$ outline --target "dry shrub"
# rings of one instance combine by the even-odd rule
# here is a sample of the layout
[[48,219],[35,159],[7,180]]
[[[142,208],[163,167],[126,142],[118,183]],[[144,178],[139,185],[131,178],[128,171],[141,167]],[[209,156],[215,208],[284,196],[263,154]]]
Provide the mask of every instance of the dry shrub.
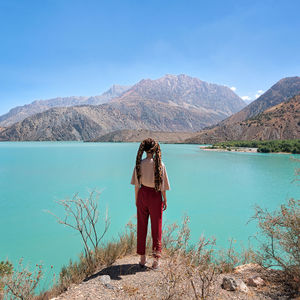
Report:
[[162,248],[166,249],[170,249],[174,243],[176,238],[176,237],[174,238],[176,230],[178,229],[178,227],[177,223],[174,223],[170,224],[164,224],[162,232]]
[[[214,256],[216,241],[215,239],[206,239],[202,236],[196,246],[195,250],[191,251],[191,256],[190,263],[191,267],[187,269],[193,290],[195,294],[196,298],[204,299],[208,297],[212,292],[211,288],[217,277],[220,272],[220,269]],[[198,289],[196,289],[195,285],[194,280],[198,280]]]
[[36,289],[41,279],[42,275],[42,265],[36,265],[36,268],[32,272],[28,270],[28,268],[23,265],[23,260],[21,259],[16,269],[12,269],[12,265],[10,265],[10,271],[5,273],[5,275],[1,277],[1,285],[4,286],[3,293],[4,291],[4,297],[8,299],[15,299],[28,300],[33,298]]
[[[202,236],[196,245],[192,246],[190,244],[190,239],[189,218],[185,216],[180,227],[174,224],[168,227],[167,234],[165,235],[167,246],[167,252],[169,256],[167,264],[163,271],[163,278],[160,283],[163,294],[163,299],[182,299],[190,297],[194,297],[196,299],[204,299],[210,295],[212,291],[211,287],[215,281],[219,272],[216,262],[213,255],[215,243],[215,239],[206,239]],[[174,232],[177,235],[174,237]]]
[[[56,215],[49,211],[48,212],[56,217],[58,223],[67,226],[80,233],[81,239],[83,243],[84,247],[84,251],[87,262],[92,264],[92,260],[93,252],[96,252],[99,246],[101,241],[105,235],[109,227],[110,223],[107,210],[105,216],[103,230],[101,234],[97,231],[97,223],[99,219],[98,201],[100,193],[93,190],[87,198],[82,198],[78,196],[78,193],[74,195],[72,199],[67,198],[56,202],[63,207],[65,211],[64,217],[60,217]],[[94,266],[90,266],[91,270]]]
[[74,262],[70,259],[68,266],[62,267],[58,283],[49,291],[41,294],[38,298],[47,299],[51,296],[58,294],[64,291],[73,283],[78,283],[94,273],[97,268],[102,265],[105,260],[100,253],[103,253],[101,243],[109,227],[110,223],[108,216],[107,209],[106,211],[102,228],[102,233],[100,234],[97,229],[97,225],[99,218],[99,211],[98,207],[99,197],[99,192],[92,191],[88,198],[80,198],[77,193],[70,200],[69,198],[58,201],[57,203],[63,207],[65,212],[64,216],[60,217],[49,211],[46,211],[53,215],[59,223],[71,228],[79,233],[84,247],[84,252],[80,254],[79,260]]
[[232,272],[237,265],[253,262],[253,251],[245,248],[240,254],[235,250],[234,245],[235,241],[230,240],[228,249],[216,250],[216,238],[206,238],[202,235],[195,245],[191,245],[191,234],[189,226],[189,217],[185,216],[180,226],[173,224],[167,226],[163,232],[163,244],[166,248],[167,259],[163,271],[162,269],[163,277],[160,286],[163,293],[163,299],[185,299],[189,298],[200,299],[206,299],[214,297],[216,281],[220,273],[228,272]]
[[300,287],[300,200],[290,199],[287,203],[283,205],[278,209],[272,212],[265,210],[258,206],[256,208],[256,212],[253,217],[258,223],[261,232],[261,237],[256,237],[260,245],[260,249],[256,254],[256,261],[264,267],[269,268],[275,267],[283,270],[286,277],[286,281],[296,290]]

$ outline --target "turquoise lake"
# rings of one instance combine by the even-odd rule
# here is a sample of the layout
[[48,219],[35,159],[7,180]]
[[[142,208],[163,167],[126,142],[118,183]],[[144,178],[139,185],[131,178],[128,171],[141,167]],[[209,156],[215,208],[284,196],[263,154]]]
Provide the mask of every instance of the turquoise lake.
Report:
[[[1,142],[0,149],[0,260],[9,259],[15,263],[23,256],[26,263],[33,265],[41,262],[49,271],[52,264],[56,273],[71,258],[76,258],[82,248],[80,237],[70,229],[58,224],[53,216],[44,211],[50,210],[62,216],[64,211],[54,202],[72,196],[78,192],[83,198],[93,190],[101,191],[100,204],[102,216],[107,206],[111,223],[106,239],[110,239],[123,231],[127,222],[135,217],[134,187],[129,184],[134,166],[138,143],[93,143],[71,142]],[[256,233],[257,229],[254,222],[247,223],[253,214],[255,204],[273,210],[290,198],[300,198],[299,187],[293,181],[295,168],[299,168],[299,163],[290,158],[300,155],[223,152],[212,152],[200,150],[199,145],[180,145],[162,144],[162,158],[167,168],[171,189],[167,192],[168,208],[164,215],[164,222],[180,222],[184,214],[190,215],[192,235],[194,242],[202,234],[208,237],[215,236],[219,247],[227,246],[229,238],[237,239],[237,244],[248,245],[248,237]],[[46,270],[46,278],[50,272]]]

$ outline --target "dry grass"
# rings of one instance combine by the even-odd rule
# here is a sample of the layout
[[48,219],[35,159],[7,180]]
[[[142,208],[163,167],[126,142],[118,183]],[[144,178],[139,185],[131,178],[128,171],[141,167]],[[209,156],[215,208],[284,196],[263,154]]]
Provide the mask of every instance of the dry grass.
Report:
[[[208,240],[203,237],[201,237],[196,245],[192,247],[190,245],[190,239],[189,218],[185,216],[180,227],[173,225],[169,227],[168,235],[166,235],[168,242],[167,251],[170,256],[167,266],[163,269],[163,279],[160,283],[161,288],[163,291],[163,299],[182,299],[193,293],[195,299],[203,299],[211,293],[211,287],[219,272],[213,256],[215,243],[215,239]],[[197,284],[194,283],[196,279]],[[175,231],[176,233],[174,238]]]
[[232,272],[237,265],[247,263],[253,261],[253,253],[249,250],[244,250],[239,254],[234,248],[234,241],[230,240],[229,248],[221,251],[216,249],[216,240],[213,238],[208,239],[202,236],[194,246],[191,246],[190,236],[189,221],[189,217],[184,217],[181,225],[171,224],[164,233],[164,239],[167,253],[169,256],[168,262],[162,271],[164,279],[160,282],[160,286],[163,291],[163,299],[185,299],[183,298],[206,299],[214,295],[215,291],[213,288],[219,275],[222,273]]

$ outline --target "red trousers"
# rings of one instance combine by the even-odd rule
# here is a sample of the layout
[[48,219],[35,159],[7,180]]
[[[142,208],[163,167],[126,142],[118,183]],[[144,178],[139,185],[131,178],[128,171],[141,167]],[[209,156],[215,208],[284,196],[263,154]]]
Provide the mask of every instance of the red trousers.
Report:
[[162,227],[162,218],[163,208],[162,195],[160,191],[156,191],[155,189],[150,187],[142,186],[139,190],[138,194],[137,205],[137,253],[141,255],[145,255],[145,250],[147,233],[148,221],[150,214],[151,224],[152,243],[153,257],[161,257],[161,249]]

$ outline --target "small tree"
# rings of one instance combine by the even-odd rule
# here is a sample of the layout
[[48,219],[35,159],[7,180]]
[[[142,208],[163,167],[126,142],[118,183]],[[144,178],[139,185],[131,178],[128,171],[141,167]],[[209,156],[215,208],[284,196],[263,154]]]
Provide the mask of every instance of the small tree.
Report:
[[59,224],[62,224],[73,229],[78,232],[79,232],[84,246],[84,251],[86,259],[91,263],[92,261],[92,257],[97,251],[101,241],[109,228],[110,222],[108,215],[108,211],[106,210],[104,222],[104,228],[101,234],[98,233],[96,225],[99,219],[98,201],[100,193],[92,191],[88,197],[84,199],[78,196],[78,193],[74,195],[72,199],[67,198],[56,202],[63,207],[65,211],[65,216],[62,218],[48,211],[50,213],[56,217]]

